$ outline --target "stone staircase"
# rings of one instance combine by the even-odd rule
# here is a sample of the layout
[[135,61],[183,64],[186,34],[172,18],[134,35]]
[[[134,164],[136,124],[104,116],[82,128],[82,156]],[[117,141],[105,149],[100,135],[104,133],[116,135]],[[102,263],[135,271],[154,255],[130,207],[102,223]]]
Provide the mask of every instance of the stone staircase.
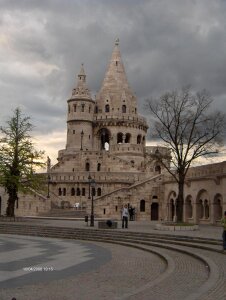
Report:
[[63,208],[65,209],[59,208],[53,208],[49,211],[44,213],[41,213],[37,216],[41,217],[58,218],[66,218],[64,219],[71,218],[80,218],[84,219],[85,215],[87,215],[87,212],[84,210],[77,210],[73,208]]
[[152,246],[169,249],[173,249],[178,252],[180,247],[195,248],[221,253],[222,246],[222,242],[219,240],[207,238],[200,238],[181,236],[161,234],[134,232],[110,229],[97,229],[88,227],[86,228],[57,227],[41,225],[34,225],[23,223],[18,223],[0,222],[0,234],[12,234],[33,236],[44,237],[83,240],[96,241],[126,245],[134,247],[143,246]]

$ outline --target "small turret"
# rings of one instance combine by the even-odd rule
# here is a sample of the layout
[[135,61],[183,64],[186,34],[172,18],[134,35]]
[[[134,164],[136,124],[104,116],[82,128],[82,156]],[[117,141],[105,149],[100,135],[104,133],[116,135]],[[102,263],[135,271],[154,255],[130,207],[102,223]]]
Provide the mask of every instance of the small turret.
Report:
[[81,69],[78,75],[77,86],[72,90],[72,94],[71,99],[90,99],[91,101],[91,95],[90,91],[87,86],[86,83],[86,75],[85,73],[83,63],[81,66]]
[[92,99],[90,91],[86,83],[86,76],[83,65],[82,63],[81,69],[78,75],[77,83],[76,87],[72,91],[72,95],[70,99],[68,99],[68,107],[67,130],[67,143],[66,148],[72,148],[78,150],[88,149],[92,149],[92,124],[94,111],[94,107],[95,101]]

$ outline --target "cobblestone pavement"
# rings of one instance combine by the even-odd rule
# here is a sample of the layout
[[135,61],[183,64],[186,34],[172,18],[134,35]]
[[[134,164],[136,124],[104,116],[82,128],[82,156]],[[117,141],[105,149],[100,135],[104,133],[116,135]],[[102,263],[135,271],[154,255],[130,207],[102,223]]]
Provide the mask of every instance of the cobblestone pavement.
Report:
[[[41,265],[53,266],[53,271],[44,273],[46,281],[44,283],[40,276],[40,272],[33,272],[36,283],[30,279],[31,275],[17,274],[18,276],[11,277],[11,281],[0,290],[0,300],[6,300],[15,297],[19,300],[63,299],[71,300],[78,299],[113,299],[117,296],[120,296],[152,281],[158,276],[165,271],[166,267],[165,261],[157,255],[144,252],[138,250],[116,245],[83,242],[79,242],[80,249],[76,248],[77,252],[74,257],[76,262],[70,257],[71,264],[74,268],[70,268],[70,273],[65,270],[56,276],[51,276],[55,273],[59,273],[59,270],[55,270],[55,257],[53,260],[50,254]],[[62,249],[64,252],[66,246],[71,243],[70,250],[75,245],[73,241],[67,241],[65,247],[65,241],[53,239],[48,239],[44,246],[45,250],[62,244]],[[75,271],[75,262],[77,266],[84,262],[82,258],[87,257],[87,251],[88,249],[92,257],[99,252],[98,263],[95,267],[92,264],[92,260],[88,260],[87,265]],[[15,242],[14,235],[11,240],[15,245],[21,239],[23,244],[25,238],[28,244],[36,242],[38,248],[42,246],[46,239],[40,238],[18,237]],[[65,259],[67,262],[67,252],[63,258],[63,255],[61,259],[62,269]],[[33,253],[34,259],[37,259],[38,249]],[[107,254],[111,253],[111,259],[106,258]],[[11,261],[19,260],[12,256]],[[12,288],[12,279],[15,281]],[[47,243],[52,242],[51,247]],[[19,275],[23,277],[21,281]],[[79,258],[76,257],[79,252]],[[5,281],[1,278],[2,283]]]
[[[17,250],[21,249],[20,262],[32,262],[32,256],[40,258],[40,254],[45,256],[44,263],[48,266],[54,266],[54,261],[61,261],[60,267],[64,270],[57,270],[50,272],[46,272],[46,280],[41,280],[39,275],[34,282],[30,279],[30,274],[16,285],[16,277],[10,279],[12,283],[0,286],[0,300],[11,300],[13,296],[18,300],[100,300],[104,299],[119,300],[182,300],[226,300],[226,256],[220,253],[216,253],[204,250],[173,245],[172,248],[181,249],[186,252],[176,252],[172,249],[168,249],[151,246],[142,246],[152,253],[124,246],[99,242],[88,242],[40,238],[19,236],[1,235],[0,248],[4,250],[0,254],[0,284],[3,274],[3,267],[9,271],[12,266],[9,262],[11,256],[6,254],[2,255],[9,247],[14,253],[14,258],[18,256]],[[196,232],[159,232],[154,229],[154,225],[146,222],[130,222],[129,231],[162,233],[167,234],[212,238],[220,239],[222,228],[213,226],[200,226],[200,230]],[[76,221],[68,221],[46,220],[42,222],[47,225],[85,228],[84,222]],[[63,269],[64,258],[68,265]],[[35,220],[31,222],[40,224],[40,220]],[[4,236],[8,245],[3,244]],[[15,241],[19,246],[15,249]],[[39,264],[43,265],[43,261],[39,260]],[[17,266],[22,267],[23,263]],[[26,249],[25,253],[22,249]]]

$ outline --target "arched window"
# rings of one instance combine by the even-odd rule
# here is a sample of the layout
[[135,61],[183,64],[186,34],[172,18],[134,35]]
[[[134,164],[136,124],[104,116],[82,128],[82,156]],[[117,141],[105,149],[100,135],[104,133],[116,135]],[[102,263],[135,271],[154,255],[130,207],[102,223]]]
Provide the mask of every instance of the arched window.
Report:
[[137,138],[137,144],[141,144],[141,135],[138,135]]
[[97,196],[101,196],[101,188],[98,188],[97,191]]
[[130,143],[131,135],[130,133],[126,133],[125,142],[126,143]]
[[63,196],[66,196],[66,188],[63,188]]
[[82,196],[85,196],[85,188],[82,188]]
[[98,106],[95,106],[95,113],[98,113]]
[[99,162],[97,165],[97,171],[100,171],[101,169],[101,164]]
[[90,171],[90,163],[88,162],[86,162],[85,169],[86,171]]
[[208,219],[209,217],[209,205],[208,200],[205,200],[204,203],[204,215],[205,219]]
[[159,174],[161,174],[161,166],[160,165],[156,165],[155,168],[155,172]]
[[81,107],[81,112],[84,112],[85,104],[82,104]]
[[118,133],[117,136],[117,142],[118,144],[123,142],[123,134],[122,133]]
[[145,212],[145,200],[142,199],[140,202],[140,212]]
[[75,196],[75,189],[73,188],[71,188],[71,196]]
[[100,144],[101,150],[105,150],[107,151],[109,150],[110,142],[110,131],[108,129],[104,128],[102,128],[99,132],[100,139],[101,145]]
[[126,113],[126,105],[122,105],[122,113]]
[[109,112],[110,111],[110,107],[109,104],[106,104],[105,107],[105,112]]
[[78,187],[76,191],[76,195],[79,196],[80,196],[80,188]]
[[74,112],[76,112],[76,105],[74,105]]
[[62,191],[60,187],[58,190],[58,195],[61,196],[62,195]]

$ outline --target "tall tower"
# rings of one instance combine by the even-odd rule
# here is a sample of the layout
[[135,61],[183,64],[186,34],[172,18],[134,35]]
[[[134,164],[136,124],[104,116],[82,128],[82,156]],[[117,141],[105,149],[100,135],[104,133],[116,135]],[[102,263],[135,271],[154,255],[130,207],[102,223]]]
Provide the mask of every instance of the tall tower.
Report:
[[72,95],[70,99],[68,99],[67,130],[67,138],[66,149],[83,150],[83,148],[91,150],[93,146],[93,129],[92,125],[95,102],[96,101],[92,100],[91,94],[86,84],[86,77],[83,65],[82,64],[78,77],[77,85],[72,91]]
[[137,101],[135,96],[128,83],[119,48],[119,40],[116,39],[113,51],[108,68],[105,75],[101,88],[96,98],[96,107],[94,116],[96,148],[99,149],[106,149],[106,143],[111,153],[127,158],[130,157],[133,161],[133,156],[143,156],[144,151],[146,134],[148,126],[147,126],[145,118],[141,117],[137,114]]

